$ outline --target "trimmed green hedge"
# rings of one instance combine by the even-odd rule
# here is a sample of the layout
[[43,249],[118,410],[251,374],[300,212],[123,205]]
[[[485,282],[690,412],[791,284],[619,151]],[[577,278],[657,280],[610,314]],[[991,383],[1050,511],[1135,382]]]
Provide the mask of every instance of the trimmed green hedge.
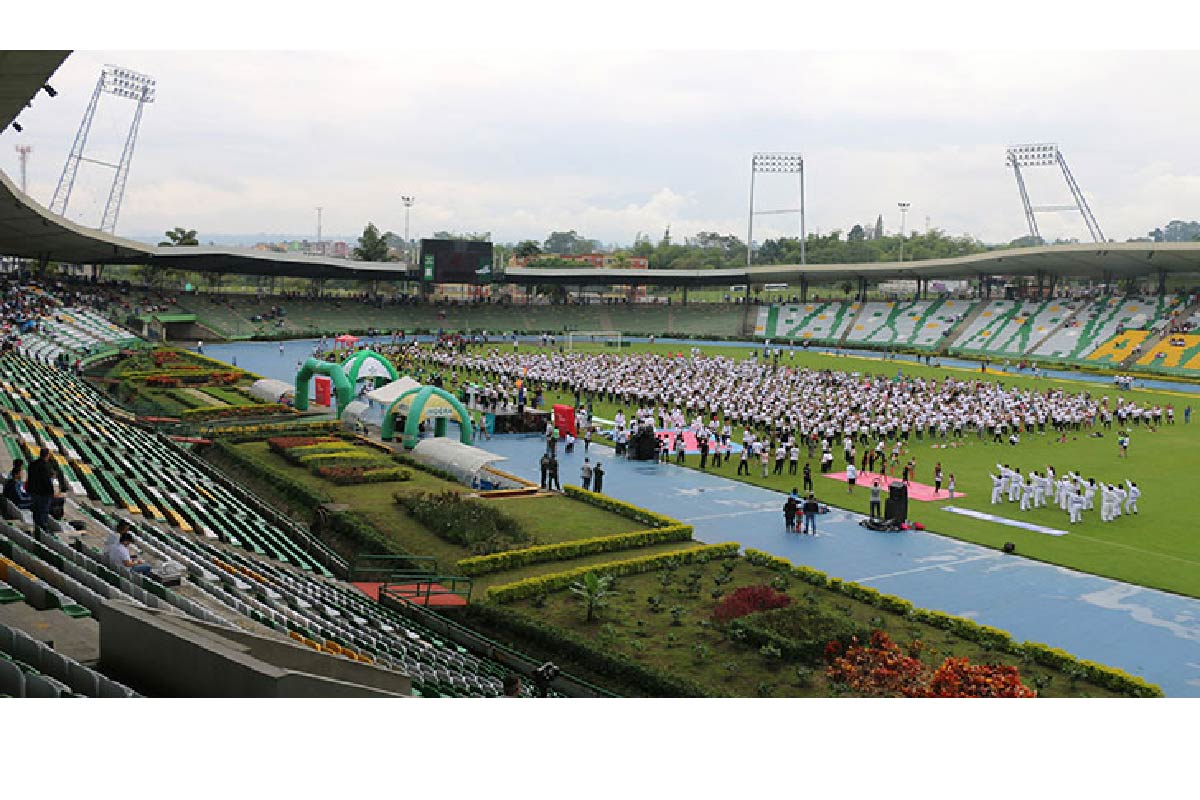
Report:
[[821,586],[881,609],[952,633],[964,639],[1011,654],[1028,657],[1040,664],[1078,676],[1116,692],[1125,693],[1135,697],[1165,697],[1161,688],[1142,679],[1115,668],[1080,659],[1064,651],[1034,642],[1016,643],[1009,633],[993,627],[979,624],[969,619],[934,610],[918,608],[905,599],[879,592],[872,588],[830,577],[824,573],[806,566],[793,566],[788,560],[757,550],[747,548],[745,556],[749,563],[786,572],[812,585]]
[[690,564],[701,556],[708,558],[732,558],[738,555],[741,546],[735,542],[702,546],[681,552],[660,554],[582,567],[566,571],[533,577],[512,583],[488,587],[486,598],[495,603],[519,601],[539,594],[552,592],[568,587],[571,583],[589,573],[599,573],[620,577],[654,571],[674,560],[682,564]]
[[562,492],[567,496],[656,528],[678,525],[680,521],[616,499],[600,493],[591,492],[574,485],[565,485]]
[[641,663],[625,655],[596,647],[590,639],[544,623],[520,612],[494,605],[473,603],[466,608],[467,618],[484,626],[489,633],[495,631],[523,638],[552,652],[559,653],[598,674],[616,679],[637,687],[651,696],[662,697],[707,697],[714,696],[698,683]]
[[465,558],[458,561],[455,568],[458,574],[472,577],[499,571],[504,571],[547,562],[567,560],[585,556],[665,543],[691,541],[693,534],[693,526],[680,524],[664,527],[511,550],[483,556]]
[[270,464],[237,448],[228,438],[216,439],[212,446],[216,453],[230,461],[253,476],[259,476],[271,483],[271,489],[286,499],[304,506],[311,511],[321,504],[333,501],[332,496],[311,487],[275,470]]

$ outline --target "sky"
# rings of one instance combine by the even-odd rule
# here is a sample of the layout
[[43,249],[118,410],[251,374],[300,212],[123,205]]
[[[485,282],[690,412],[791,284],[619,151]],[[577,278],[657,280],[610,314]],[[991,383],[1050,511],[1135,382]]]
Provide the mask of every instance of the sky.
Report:
[[[936,229],[1002,243],[1027,233],[1015,181],[1004,163],[1005,146],[1031,142],[1057,142],[1107,237],[1121,242],[1174,219],[1200,217],[1200,105],[1192,103],[1188,83],[1200,67],[1198,52],[885,52],[436,50],[296,51],[75,51],[51,80],[58,98],[42,95],[19,118],[25,131],[0,133],[0,169],[17,177],[16,144],[30,144],[29,192],[47,206],[102,65],[111,63],[153,75],[158,99],[145,110],[117,233],[153,237],[176,225],[198,229],[199,235],[280,233],[316,235],[316,207],[322,205],[324,237],[356,236],[368,221],[401,234],[405,226],[401,195],[413,195],[410,233],[415,239],[438,230],[491,232],[494,241],[543,240],[551,230],[571,230],[606,243],[629,243],[641,232],[658,241],[668,225],[676,241],[704,230],[746,237],[752,152],[797,151],[805,156],[807,230],[826,232],[882,218],[889,233],[902,225],[897,202],[910,202],[906,230]],[[98,108],[87,155],[102,160],[118,159],[135,104],[106,95]],[[66,216],[98,226],[112,171],[84,163]],[[759,210],[796,208],[795,176],[759,176],[755,204]],[[1060,204],[1071,200],[1060,172],[1043,168],[1026,172],[1033,203]],[[1088,238],[1078,213],[1039,214],[1044,237]],[[796,214],[757,216],[754,239],[798,233]]]

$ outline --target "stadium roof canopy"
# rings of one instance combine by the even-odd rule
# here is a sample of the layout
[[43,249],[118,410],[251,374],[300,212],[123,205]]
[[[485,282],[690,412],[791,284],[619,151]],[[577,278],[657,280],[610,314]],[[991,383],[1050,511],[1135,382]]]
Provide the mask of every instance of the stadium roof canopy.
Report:
[[[782,265],[718,270],[544,269],[526,267],[508,269],[502,280],[513,284],[726,286],[749,283],[812,283],[866,280],[870,282],[898,279],[958,279],[989,275],[1037,276],[1042,275],[1117,279],[1147,274],[1200,273],[1200,243],[1146,243],[1140,242],[1046,246],[995,251],[955,258],[896,263]],[[226,247],[168,247],[149,245],[91,229],[54,214],[20,191],[8,176],[0,171],[0,255],[79,264],[144,264],[195,271],[229,274],[278,275],[304,278],[405,280],[413,277],[402,263],[365,262],[315,256]],[[0,51],[0,130],[6,129],[66,58],[70,51]]]

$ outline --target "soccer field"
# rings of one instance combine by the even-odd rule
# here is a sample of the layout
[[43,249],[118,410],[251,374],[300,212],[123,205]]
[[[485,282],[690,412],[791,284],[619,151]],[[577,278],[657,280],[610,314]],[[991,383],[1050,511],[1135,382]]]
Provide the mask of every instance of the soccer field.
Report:
[[[1117,423],[1100,438],[1090,438],[1088,429],[1071,433],[1063,444],[1049,427],[1046,434],[1023,434],[1019,445],[995,444],[972,433],[959,440],[909,439],[901,464],[910,457],[916,459],[915,481],[933,484],[933,466],[940,461],[945,475],[955,474],[960,497],[934,502],[909,501],[909,518],[938,533],[997,548],[1010,541],[1025,556],[1145,586],[1200,598],[1200,539],[1194,532],[1192,497],[1199,423],[1184,424],[1183,408],[1200,398],[1182,393],[1135,390],[1120,393],[1143,404],[1174,405],[1177,423],[1150,431],[1145,424],[1132,428],[1128,458],[1118,457]],[[1109,523],[1100,522],[1098,509],[1084,513],[1082,522],[1071,526],[1067,514],[1053,505],[1021,513],[1017,503],[990,504],[992,473],[1000,462],[1026,473],[1052,465],[1059,475],[1072,471],[1110,483],[1136,482],[1142,490],[1138,516],[1123,515]],[[781,364],[894,376],[901,370],[905,376],[976,378],[1038,389],[1055,388],[1107,397],[1114,404],[1119,391],[1109,384],[1036,378],[961,368],[920,366],[913,362],[796,352],[793,360],[784,355]],[[868,489],[859,485],[851,495],[846,484],[819,475],[819,454],[811,461],[817,499],[854,511],[868,513]],[[731,460],[708,472],[782,491],[800,486],[800,475],[761,476],[761,467],[755,466],[750,477],[736,475],[737,461]],[[948,504],[1068,531],[1068,536],[1052,536],[990,521],[965,517],[940,510]],[[688,352],[684,345],[636,344],[622,352]],[[703,347],[703,354],[747,358],[748,350],[735,347]],[[611,419],[619,404],[598,401],[593,408],[595,416]],[[568,393],[547,392],[546,403],[574,401]],[[845,468],[839,441],[834,444],[834,471]],[[699,455],[686,456],[687,466],[699,467]],[[586,346],[577,349],[612,353],[612,348]],[[960,440],[959,447],[938,447]]]

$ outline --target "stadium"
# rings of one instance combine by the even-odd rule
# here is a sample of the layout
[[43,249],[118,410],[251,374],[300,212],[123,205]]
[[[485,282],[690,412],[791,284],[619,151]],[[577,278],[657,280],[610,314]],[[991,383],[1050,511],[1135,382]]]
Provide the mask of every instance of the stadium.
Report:
[[[0,695],[11,697],[572,698],[653,697],[1195,697],[1200,683],[1200,547],[1191,535],[1192,400],[1200,389],[1200,241],[1041,245],[903,262],[773,264],[711,269],[540,266],[497,261],[491,243],[423,240],[419,258],[378,262],[207,245],[155,246],[83,226],[38,203],[0,172],[0,254],[14,260],[5,278],[5,348],[0,360],[0,465],[8,477],[0,536]],[[70,55],[64,51],[0,51],[0,131],[10,127]],[[127,269],[214,276],[208,290],[181,291],[125,278]]]

